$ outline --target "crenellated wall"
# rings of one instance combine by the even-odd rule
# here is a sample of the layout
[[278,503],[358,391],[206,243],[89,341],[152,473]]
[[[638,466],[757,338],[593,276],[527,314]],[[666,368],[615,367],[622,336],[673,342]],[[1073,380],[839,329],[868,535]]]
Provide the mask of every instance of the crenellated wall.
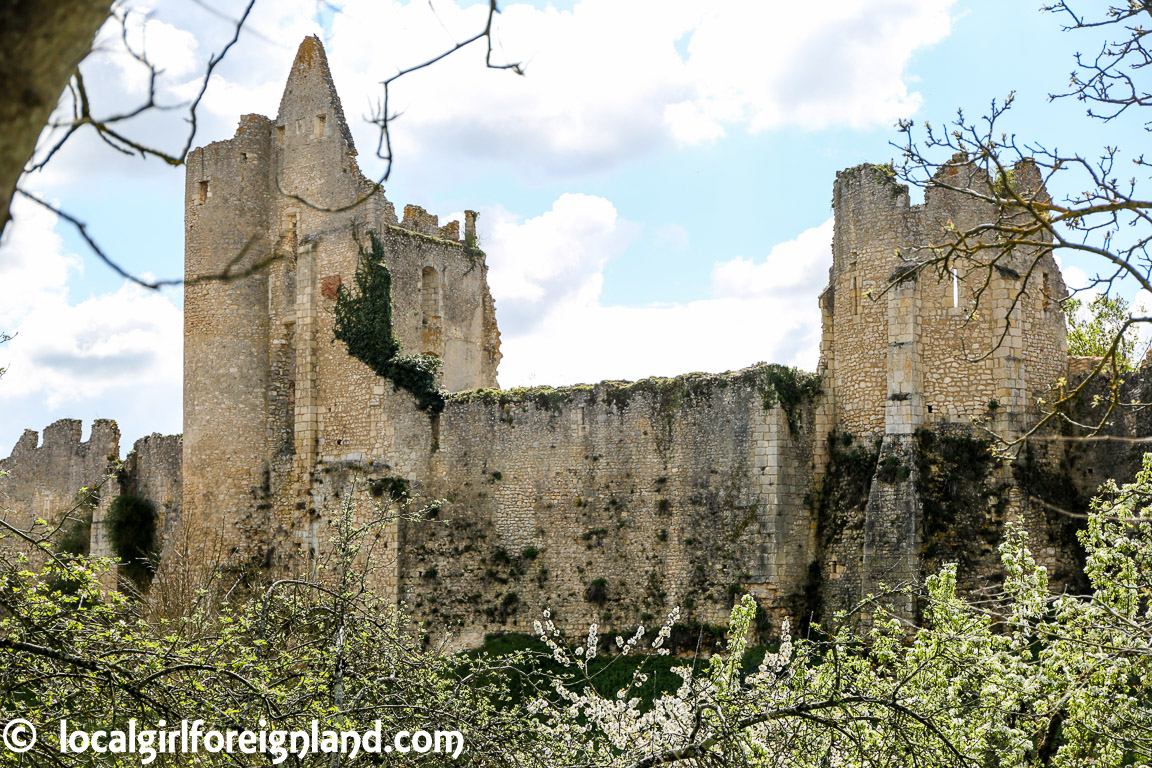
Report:
[[[95,556],[114,556],[105,536],[104,517],[113,499],[125,493],[149,500],[156,506],[161,550],[181,515],[182,491],[181,436],[152,435],[138,440],[122,462],[119,455],[120,432],[114,420],[94,420],[88,441],[82,441],[82,424],[78,420],[64,419],[45,427],[42,442],[36,432],[27,429],[9,457],[0,461],[0,513],[6,523],[37,538],[58,529],[49,542],[69,533],[70,523],[61,524],[66,515],[77,522],[87,516],[89,507],[77,504],[82,500],[81,488],[90,490],[93,501],[88,552]],[[28,541],[10,533],[0,542],[0,550],[7,555],[36,551]]]
[[[34,430],[25,430],[8,458],[0,460],[0,471],[6,474],[0,478],[0,515],[7,524],[38,537],[53,529],[76,507],[80,489],[100,486],[115,468],[119,455],[119,430],[112,420],[93,421],[88,441],[82,441],[82,422],[64,418],[43,429],[43,440]],[[0,549],[7,557],[19,552],[34,553],[35,549],[29,542],[4,529]],[[44,520],[48,525],[38,525],[36,520]]]
[[[1034,400],[1066,373],[1066,323],[1059,303],[1068,294],[1052,255],[1038,246],[953,253],[947,247],[954,234],[985,222],[1008,221],[998,209],[966,191],[990,193],[990,182],[981,169],[959,157],[941,168],[922,205],[911,206],[907,187],[896,182],[888,166],[861,165],[838,173],[834,189],[835,233],[829,283],[822,296],[823,332],[821,369],[827,372],[834,403],[828,425],[861,435],[910,434],[922,425],[985,421],[1003,430],[1017,429],[1035,413]],[[1046,197],[1034,164],[1023,160],[1012,171],[1013,182],[1041,198]],[[948,263],[917,268],[947,254]]]

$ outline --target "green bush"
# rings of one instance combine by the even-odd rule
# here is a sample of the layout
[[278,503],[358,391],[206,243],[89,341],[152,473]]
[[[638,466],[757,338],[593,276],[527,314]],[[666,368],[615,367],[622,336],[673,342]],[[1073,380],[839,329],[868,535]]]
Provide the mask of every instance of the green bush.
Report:
[[139,587],[148,586],[154,572],[158,545],[156,531],[157,514],[153,503],[145,499],[131,495],[119,495],[111,503],[105,519],[105,531],[113,553],[123,561],[122,573]]
[[584,598],[587,602],[603,605],[607,600],[608,594],[608,587],[606,579],[602,578],[598,578],[591,581],[585,591]]

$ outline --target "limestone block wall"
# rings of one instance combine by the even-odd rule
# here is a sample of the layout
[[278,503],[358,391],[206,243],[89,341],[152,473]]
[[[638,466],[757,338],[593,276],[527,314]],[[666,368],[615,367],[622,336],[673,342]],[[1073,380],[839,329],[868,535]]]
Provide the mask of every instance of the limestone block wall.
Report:
[[[78,491],[82,488],[99,486],[115,467],[119,454],[119,429],[112,420],[97,420],[93,422],[89,439],[82,442],[82,423],[78,420],[64,418],[43,429],[43,440],[34,430],[25,430],[8,458],[0,459],[0,470],[7,474],[0,478],[0,515],[6,523],[22,531],[34,531],[43,536],[49,529],[36,525],[36,519],[42,519],[54,527],[76,505]],[[32,551],[32,546],[3,530],[4,538],[0,542],[0,552],[5,556]]]
[[457,626],[457,638],[473,642],[494,629],[527,631],[547,606],[562,626],[584,632],[589,622],[622,627],[653,621],[678,604],[699,622],[723,623],[735,594],[754,591],[775,623],[801,610],[812,551],[811,488],[811,401],[789,411],[777,403],[765,408],[764,382],[756,368],[737,374],[508,393],[481,391],[452,398],[441,418],[429,476],[418,487],[423,497],[445,499],[436,520],[403,524],[398,572],[401,596],[413,612],[440,627]]
[[415,424],[428,420],[400,396],[394,408],[381,408],[393,389],[334,341],[332,308],[341,287],[352,287],[362,242],[375,230],[384,240],[393,280],[393,318],[406,352],[432,353],[444,359],[441,384],[449,390],[494,385],[500,346],[483,254],[476,248],[472,213],[462,243],[458,226],[434,226],[435,218],[412,206],[402,225],[380,188],[360,174],[351,137],[319,40],[307,37],[296,55],[276,119],[245,115],[234,138],[196,150],[189,158],[186,194],[185,407],[183,532],[198,545],[197,562],[234,568],[288,561],[314,550],[312,484],[318,462],[409,453],[429,443]]
[[842,429],[858,435],[881,433],[884,427],[884,405],[887,395],[888,314],[886,288],[896,264],[894,253],[907,240],[907,213],[909,202],[906,191],[895,184],[880,166],[859,166],[838,173],[834,188],[835,232],[833,242],[833,261],[829,275],[829,305],[824,316],[833,323],[830,342],[823,351],[834,372],[830,384],[837,400],[837,421]]
[[[1021,247],[1009,252],[992,248],[969,256],[955,255],[946,270],[941,264],[917,271],[915,266],[944,254],[953,229],[962,231],[988,221],[1010,222],[1013,218],[963,191],[990,189],[988,177],[976,166],[957,160],[941,169],[935,181],[952,188],[930,187],[923,205],[910,206],[907,187],[897,184],[887,167],[864,165],[838,173],[834,193],[836,225],[829,285],[821,299],[825,327],[821,367],[828,372],[832,400],[829,424],[859,435],[909,433],[922,424],[985,420],[1002,429],[1019,429],[1035,411],[1034,403],[1065,371],[1065,322],[1059,303],[1067,294],[1057,266],[1043,246]],[[1020,162],[1013,171],[1014,183],[1040,198],[1046,196],[1033,163]]]
[[182,436],[153,434],[137,440],[123,462],[121,492],[138,496],[150,500],[155,506],[157,517],[157,529],[161,552],[173,537],[182,520],[182,461],[183,453]]
[[266,525],[266,513],[259,507],[268,478],[266,419],[270,369],[269,356],[268,271],[256,268],[274,255],[269,226],[267,179],[271,152],[268,120],[251,115],[242,122],[235,138],[196,150],[189,157],[186,184],[186,264],[184,371],[184,505],[190,538],[204,547],[197,560],[239,564],[256,556],[259,535]]
[[[151,501],[156,506],[162,547],[181,514],[182,464],[181,437],[155,434],[138,440],[122,462],[119,456],[119,429],[113,420],[97,420],[93,422],[89,439],[82,442],[82,423],[77,420],[65,419],[45,427],[42,442],[35,431],[27,429],[9,457],[0,461],[0,469],[7,474],[0,478],[0,512],[6,522],[24,531],[35,530],[39,535],[51,530],[34,524],[38,517],[54,527],[76,506],[80,488],[94,489],[99,499],[92,514],[89,552],[94,556],[113,557],[105,532],[104,518],[110,504],[120,494],[132,494]],[[6,555],[29,551],[29,545],[13,536],[7,536],[0,544],[0,551]],[[74,520],[84,516],[87,510],[77,510]]]

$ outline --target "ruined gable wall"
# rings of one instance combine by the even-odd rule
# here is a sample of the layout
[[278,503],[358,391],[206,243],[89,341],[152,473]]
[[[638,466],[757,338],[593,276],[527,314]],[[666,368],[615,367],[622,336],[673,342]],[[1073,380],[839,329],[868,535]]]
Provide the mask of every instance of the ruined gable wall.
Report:
[[733,595],[749,589],[760,596],[777,631],[782,616],[801,614],[811,548],[811,402],[799,405],[790,413],[778,404],[765,407],[764,382],[754,368],[741,373],[549,390],[466,393],[449,401],[440,423],[438,449],[431,454],[431,476],[416,486],[423,499],[446,499],[436,521],[405,524],[401,539],[400,594],[412,611],[439,627],[460,624],[459,639],[475,642],[492,629],[526,631],[548,606],[560,625],[579,632],[592,622],[619,628],[662,618],[673,605],[688,608],[686,617],[718,625],[726,620]]

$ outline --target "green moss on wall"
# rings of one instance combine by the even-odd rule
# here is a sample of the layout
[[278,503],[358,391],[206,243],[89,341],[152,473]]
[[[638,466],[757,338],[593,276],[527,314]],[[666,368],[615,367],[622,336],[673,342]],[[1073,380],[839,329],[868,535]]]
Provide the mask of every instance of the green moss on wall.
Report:
[[961,569],[961,579],[974,573],[976,561],[995,562],[996,547],[1003,537],[1004,514],[1008,503],[1008,487],[996,473],[999,461],[993,456],[989,441],[966,435],[921,429],[916,432],[917,490],[923,509],[923,553],[926,558],[941,562],[957,562]]
[[592,385],[579,384],[560,388],[550,386],[522,387],[505,390],[486,388],[467,390],[447,395],[450,400],[463,403],[474,402],[503,406],[531,404],[541,410],[558,411],[566,404],[591,393],[593,389]]
[[1072,554],[1075,565],[1070,568],[1061,568],[1053,574],[1054,580],[1067,584],[1071,589],[1086,590],[1089,586],[1084,573],[1086,554],[1077,534],[1089,509],[1089,499],[1079,491],[1072,478],[1073,472],[1070,457],[1076,455],[1070,451],[1065,453],[1056,467],[1041,461],[1030,443],[1012,466],[1013,477],[1033,505],[1041,508],[1042,516],[1046,522],[1050,541]]
[[785,411],[790,431],[795,435],[800,431],[802,407],[810,403],[821,394],[820,377],[802,371],[797,368],[776,364],[767,364],[751,369],[756,377],[757,388],[762,398],[765,410],[778,405]]

